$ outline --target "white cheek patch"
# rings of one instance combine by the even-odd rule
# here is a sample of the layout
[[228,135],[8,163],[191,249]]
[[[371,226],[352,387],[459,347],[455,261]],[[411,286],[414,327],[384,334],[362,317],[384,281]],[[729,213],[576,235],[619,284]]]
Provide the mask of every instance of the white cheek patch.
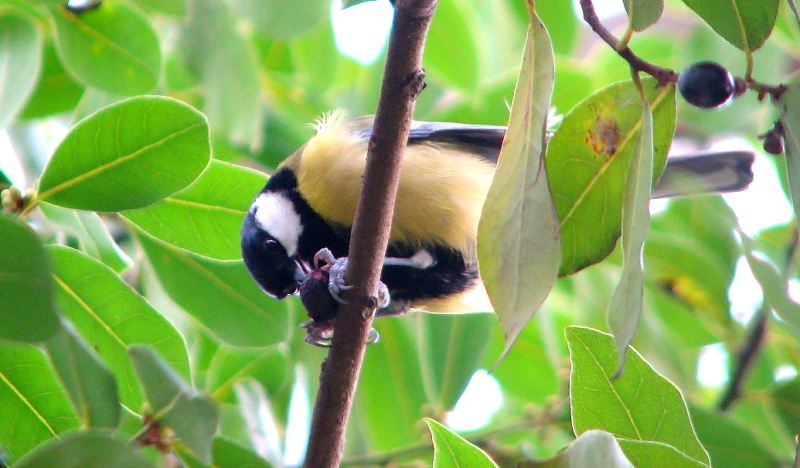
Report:
[[256,199],[250,209],[254,214],[255,220],[262,229],[281,243],[290,257],[297,253],[298,240],[302,230],[301,220],[292,203],[286,196],[278,193],[262,193]]

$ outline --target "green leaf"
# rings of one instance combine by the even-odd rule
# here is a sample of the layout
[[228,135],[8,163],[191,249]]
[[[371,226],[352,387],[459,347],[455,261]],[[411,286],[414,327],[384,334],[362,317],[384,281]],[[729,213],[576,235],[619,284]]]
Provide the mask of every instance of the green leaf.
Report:
[[151,349],[144,346],[134,345],[130,347],[129,353],[147,398],[153,418],[172,428],[179,441],[190,449],[204,462],[209,463],[211,459],[211,444],[219,422],[219,411],[213,400],[192,388],[159,356]]
[[0,406],[5,416],[0,428],[0,444],[12,459],[17,459],[39,444],[80,425],[80,421],[76,416],[67,396],[42,351],[30,345],[22,345],[0,342]]
[[20,115],[24,119],[36,119],[70,111],[78,104],[84,91],[84,87],[75,82],[66,71],[57,55],[55,45],[48,41],[43,48],[42,69],[37,84]]
[[449,468],[468,467],[472,468],[491,467],[497,468],[497,465],[481,449],[470,443],[435,420],[428,418],[424,418],[433,438],[434,450],[434,455],[433,468]]
[[205,389],[215,401],[227,401],[232,394],[234,385],[246,378],[252,378],[259,382],[270,395],[276,393],[287,380],[289,367],[287,352],[283,346],[273,346],[266,349],[246,349],[221,346],[214,355],[208,366],[206,377]]
[[[569,0],[549,0],[543,2],[541,1],[535,4],[536,11],[549,32],[555,53],[559,55],[568,55],[572,53],[581,33],[581,22],[575,14],[564,14],[574,8],[574,4]],[[528,21],[528,12],[524,2],[511,1],[510,5],[518,10],[518,16]],[[558,78],[555,85],[558,90]],[[559,66],[567,63],[562,61]],[[559,72],[557,68],[556,72],[557,76]]]
[[552,105],[558,113],[563,114],[567,112],[584,99],[590,95],[595,88],[590,77],[582,65],[566,61],[560,64],[555,73],[555,83],[552,100]]
[[62,313],[69,318],[79,332],[103,359],[118,381],[121,403],[137,412],[141,408],[143,400],[140,388],[136,381],[127,352],[128,346],[135,343],[149,344],[164,355],[178,370],[182,376],[189,377],[189,364],[183,339],[168,321],[108,267],[74,249],[61,246],[49,246],[49,252],[54,264],[58,303]]
[[259,105],[260,90],[258,66],[228,7],[227,3],[214,0],[193,0],[189,23],[182,36],[181,45],[185,52],[188,65],[199,73],[205,90],[205,102],[204,111],[215,133],[224,135],[235,144],[250,145],[258,139],[262,115]]
[[[427,37],[423,60],[426,69],[430,72],[430,80],[440,80],[450,86],[466,91],[475,89],[478,84],[479,65],[478,58],[479,57],[475,34],[476,29],[469,21],[468,10],[464,4],[455,0],[439,0]],[[457,42],[458,46],[454,47],[454,38],[458,38]]]
[[778,101],[773,103],[780,109],[780,122],[783,128],[783,137],[789,192],[796,220],[800,218],[800,80],[795,79],[788,86]]
[[[736,222],[736,216],[722,198],[705,196],[671,200],[665,212],[654,215],[650,233],[645,248],[645,262],[648,266],[645,272],[649,280],[662,286],[675,297],[697,311],[700,317],[709,316],[722,325],[731,321],[728,291],[735,272],[737,262],[741,253],[732,229]],[[679,255],[682,261],[675,262]],[[691,332],[684,329],[681,333]]]
[[769,36],[775,23],[780,2],[779,0],[683,0],[685,4],[698,14],[715,32],[736,47],[746,52],[753,51],[761,47]]
[[416,314],[421,337],[418,341],[420,364],[426,389],[435,414],[441,414],[453,408],[465,389],[474,373],[479,369],[482,356],[491,336],[488,332],[495,324],[495,318],[489,314],[463,314],[459,315],[439,314]]
[[210,160],[210,148],[207,123],[203,115],[191,107],[172,98],[153,96],[145,96],[127,99],[109,106],[77,123],[63,140],[44,169],[38,188],[38,199],[64,207],[95,211],[118,211],[143,207],[185,188],[204,170]]
[[132,260],[120,248],[113,239],[99,215],[91,212],[67,209],[44,203],[39,205],[45,217],[67,232],[75,236],[80,246],[81,251],[105,264],[115,271],[120,272],[131,266]]
[[172,451],[178,459],[182,468],[214,468],[211,464],[204,462],[194,453],[187,447],[179,443],[172,444]]
[[360,432],[370,447],[377,451],[387,450],[419,442],[419,419],[424,415],[423,408],[428,401],[423,388],[419,383],[423,380],[420,368],[420,361],[415,353],[407,351],[414,349],[414,342],[402,319],[392,317],[378,320],[373,324],[380,335],[380,340],[369,349],[365,356],[352,414],[359,415],[357,419],[363,426]]
[[757,243],[737,228],[746,260],[755,278],[761,287],[765,301],[783,321],[791,325],[795,333],[800,333],[800,304],[792,300],[788,294],[788,283],[786,277],[770,262],[756,252]]
[[26,225],[19,220],[0,213],[0,245],[3,253],[0,257],[0,311],[0,338],[32,343],[45,341],[55,334],[59,327],[59,320],[55,308],[52,280],[50,276],[50,265],[39,237]]
[[617,347],[619,364],[617,374],[623,370],[625,351],[635,335],[642,310],[644,289],[643,258],[643,246],[648,233],[650,222],[649,206],[653,176],[653,129],[652,114],[647,101],[642,99],[642,124],[629,170],[623,199],[622,226],[623,269],[621,279],[614,292],[607,310],[607,319]]
[[249,19],[257,30],[268,37],[283,40],[288,40],[314,29],[323,21],[329,20],[331,3],[314,0],[295,0],[291,2],[287,2],[280,0],[240,0],[233,5],[240,11],[242,17]]
[[114,376],[97,355],[67,321],[63,321],[61,330],[46,343],[46,349],[52,363],[72,402],[73,406],[81,419],[84,427],[113,428],[117,427],[120,421],[120,408],[117,385]]
[[[526,327],[502,362],[491,373],[498,381],[504,393],[531,404],[546,406],[550,398],[566,387],[566,379],[558,370],[566,359],[566,345],[561,350],[551,338],[561,332],[561,327],[550,323],[553,317],[538,314]],[[485,354],[495,357],[495,350],[499,344],[492,340],[492,349]]]
[[287,340],[291,316],[285,303],[274,300],[261,291],[247,271],[242,261],[232,262],[219,262],[192,255],[143,235],[137,236],[160,283],[175,302],[215,336],[231,346],[263,347]]
[[773,405],[779,416],[788,434],[794,435],[800,421],[800,378],[796,377],[787,381],[778,383],[768,391],[772,398]]
[[[740,398],[728,413],[733,420],[744,425],[750,430],[763,446],[775,453],[780,454],[795,453],[797,443],[795,439],[799,420],[796,416],[787,420],[786,416],[792,415],[784,411],[796,411],[797,399],[785,402],[784,398],[793,398],[791,390],[785,394],[773,393],[764,393],[765,398]],[[777,385],[772,390],[780,391],[781,385]]]
[[54,22],[57,48],[65,66],[75,78],[85,85],[98,88],[109,93],[127,96],[146,93],[154,89],[158,83],[161,75],[161,54],[159,40],[147,17],[143,13],[123,2],[102,2],[99,6],[79,13],[71,11],[62,5],[50,9]]
[[507,134],[483,209],[478,229],[478,256],[481,278],[503,329],[506,341],[505,354],[549,293],[555,281],[561,261],[561,250],[558,224],[543,162],[546,120],[553,86],[554,70],[552,50],[547,31],[532,11],[531,21],[520,73],[512,105]]
[[126,468],[142,468],[155,467],[154,463],[144,456],[132,445],[126,441],[112,436],[108,431],[97,429],[74,431],[57,439],[51,440],[15,463],[15,468],[86,468],[103,467]]
[[629,18],[630,26],[633,30],[638,32],[646,29],[656,23],[660,18],[663,13],[664,7],[663,0],[625,0],[624,4],[626,12]]
[[243,446],[232,440],[222,436],[216,436],[213,441],[212,450],[214,465],[220,468],[271,468],[270,464],[251,449]]
[[749,430],[741,425],[732,421],[724,415],[699,407],[692,407],[691,412],[693,424],[698,437],[710,455],[711,463],[714,468],[736,468],[745,466],[749,468],[777,468],[783,464],[763,447]]
[[[652,369],[632,347],[627,353],[625,370],[619,378],[611,379],[617,367],[616,349],[611,336],[592,329],[580,327],[568,327],[565,332],[571,356],[570,393],[573,430],[578,435],[590,429],[600,429],[614,434],[628,458],[639,468],[651,466],[710,466],[707,453],[695,435],[686,405],[680,392],[672,383]],[[672,464],[662,463],[667,458]]]
[[[603,259],[612,251],[621,231],[622,203],[630,162],[636,150],[636,143],[642,124],[641,98],[638,90],[631,81],[611,85],[585,99],[568,113],[548,144],[546,162],[546,168],[561,229],[563,258],[559,275],[566,276]],[[642,83],[653,114],[654,137],[653,142],[654,155],[653,176],[655,181],[663,169],[675,126],[675,87],[657,87],[654,79],[643,79]]]
[[219,161],[214,160],[192,185],[170,197],[145,208],[121,213],[146,233],[158,239],[196,254],[220,260],[241,260],[240,234],[241,224],[252,200],[265,184],[267,177],[259,172]]
[[5,127],[9,121],[13,118],[25,103],[35,85],[40,66],[42,43],[38,28],[29,17],[14,9],[8,8],[0,8],[0,41],[3,45],[0,49],[0,102],[0,128]]
[[599,467],[608,468],[634,468],[621,449],[617,441],[611,433],[595,430],[589,430],[582,434],[565,449],[552,458],[542,461],[531,460],[518,463],[516,468],[595,468]]
[[187,6],[185,0],[137,0],[137,3],[149,10],[171,16],[184,17],[186,13]]

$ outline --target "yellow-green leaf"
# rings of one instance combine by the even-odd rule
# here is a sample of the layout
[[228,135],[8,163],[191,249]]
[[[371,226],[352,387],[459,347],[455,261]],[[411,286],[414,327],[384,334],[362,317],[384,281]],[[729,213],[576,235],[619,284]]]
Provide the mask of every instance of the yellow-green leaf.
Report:
[[622,236],[623,264],[622,276],[610,302],[607,313],[607,319],[617,347],[619,363],[617,373],[621,372],[624,362],[625,350],[632,340],[637,328],[642,309],[644,285],[643,266],[643,246],[649,230],[650,218],[649,206],[653,174],[653,129],[652,115],[647,99],[642,99],[642,125],[628,173],[624,196]]
[[497,168],[482,213],[478,231],[478,256],[481,276],[506,337],[506,352],[548,295],[555,281],[561,261],[560,235],[543,159],[544,153],[546,119],[553,87],[554,73],[553,54],[548,32],[532,10],[531,20],[521,69],[513,101],[506,138],[498,160]]
[[[611,85],[588,97],[569,112],[549,142],[547,147],[546,168],[559,220],[562,239],[563,257],[559,274],[563,277],[602,260],[613,250],[621,231],[623,201],[628,172],[642,123],[642,110],[640,93],[630,80]],[[659,87],[654,79],[643,79],[642,84],[653,114],[653,179],[657,180],[664,166],[675,127],[675,86]]]

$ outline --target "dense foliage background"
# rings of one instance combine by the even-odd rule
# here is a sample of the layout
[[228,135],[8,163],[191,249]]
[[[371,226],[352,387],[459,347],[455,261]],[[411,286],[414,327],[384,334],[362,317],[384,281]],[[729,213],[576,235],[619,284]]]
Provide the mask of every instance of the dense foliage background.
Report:
[[[298,324],[307,319],[297,300],[275,301],[263,294],[246,273],[238,249],[238,229],[248,205],[275,166],[314,133],[308,124],[332,109],[343,108],[352,116],[375,113],[383,60],[364,65],[338,51],[328,2],[314,0],[108,0],[97,6],[69,10],[58,0],[0,0],[0,123],[14,150],[3,148],[2,168],[21,164],[25,180],[0,172],[6,211],[0,218],[0,442],[4,460],[18,466],[62,466],[69,457],[88,456],[87,466],[147,466],[179,457],[186,466],[257,467],[298,463],[324,350],[305,344]],[[654,215],[645,251],[645,308],[623,378],[611,381],[617,361],[604,315],[621,270],[620,252],[557,282],[552,294],[492,376],[500,388],[503,404],[484,427],[461,435],[484,449],[499,466],[551,457],[582,433],[593,451],[622,449],[635,466],[773,467],[791,465],[800,413],[798,305],[788,298],[786,284],[796,278],[794,222],[743,234],[723,197],[674,199]],[[504,344],[494,315],[441,316],[411,314],[374,323],[382,339],[368,348],[342,466],[429,463],[434,454],[423,418],[444,422],[476,370],[491,368]],[[517,0],[440,0],[424,56],[428,85],[416,104],[417,119],[505,125],[529,22],[524,2]],[[800,55],[798,26],[787,1],[735,2],[667,1],[664,17],[629,43],[637,54],[658,65],[678,70],[696,60],[716,60],[740,77],[747,71],[747,51],[755,49],[753,78],[773,85],[788,81]],[[535,6],[552,37],[556,66],[553,108],[564,115],[589,95],[630,77],[629,66],[587,29],[569,0],[547,0]],[[697,149],[731,136],[756,148],[783,108],[784,123],[793,123],[795,104],[777,108],[749,91],[720,110],[699,111],[678,100],[675,139]],[[748,261],[764,291],[764,303],[735,313],[728,292],[737,267],[747,270]],[[727,357],[726,379],[710,383],[697,369],[710,348]],[[445,429],[428,420],[436,444],[464,444]],[[727,43],[733,23],[748,34],[744,45]],[[620,36],[627,25],[623,12],[607,21]],[[759,154],[759,158],[785,175],[783,159]],[[798,151],[789,125],[786,151]],[[752,198],[753,205],[769,211],[771,201]],[[670,133],[655,140],[669,146]]]

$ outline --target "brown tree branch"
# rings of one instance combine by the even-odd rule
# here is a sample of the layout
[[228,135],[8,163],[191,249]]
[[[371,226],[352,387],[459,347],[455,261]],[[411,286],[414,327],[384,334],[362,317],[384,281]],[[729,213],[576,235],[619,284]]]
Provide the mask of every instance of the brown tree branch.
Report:
[[381,91],[370,142],[362,190],[352,230],[346,279],[354,287],[341,295],[349,303],[339,308],[335,324],[332,346],[321,370],[320,385],[315,404],[310,437],[304,466],[308,468],[334,468],[338,466],[343,452],[345,429],[351,407],[377,300],[375,296],[387,246],[400,171],[400,166],[412,119],[415,100],[424,87],[424,72],[422,68],[422,53],[426,34],[436,6],[436,0],[397,0]]

